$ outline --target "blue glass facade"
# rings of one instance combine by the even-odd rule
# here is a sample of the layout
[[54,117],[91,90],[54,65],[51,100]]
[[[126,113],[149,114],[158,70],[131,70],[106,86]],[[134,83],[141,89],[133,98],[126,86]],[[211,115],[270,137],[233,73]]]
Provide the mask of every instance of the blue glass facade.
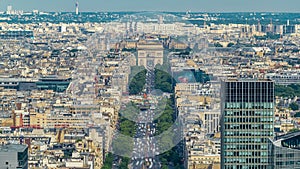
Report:
[[292,133],[282,136],[278,137],[274,139],[270,139],[269,142],[270,165],[272,169],[300,169],[300,132],[294,132],[296,133]]
[[274,84],[272,81],[264,80],[227,80],[222,82],[221,109],[222,113],[221,124],[221,169],[267,169],[269,166],[269,162],[268,139],[274,137]]

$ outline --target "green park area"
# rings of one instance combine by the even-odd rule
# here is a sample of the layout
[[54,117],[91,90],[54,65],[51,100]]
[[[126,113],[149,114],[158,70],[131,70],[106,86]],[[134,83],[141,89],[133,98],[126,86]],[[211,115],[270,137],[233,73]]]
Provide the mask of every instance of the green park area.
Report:
[[289,85],[286,85],[288,86],[282,85],[276,85],[275,88],[275,95],[281,97],[287,97],[291,98],[296,96],[300,97],[300,85],[298,84],[293,84]]
[[131,73],[129,77],[129,94],[131,95],[135,95],[141,93],[144,88],[146,81],[146,75],[147,71],[144,67],[140,66],[132,66],[131,69]]

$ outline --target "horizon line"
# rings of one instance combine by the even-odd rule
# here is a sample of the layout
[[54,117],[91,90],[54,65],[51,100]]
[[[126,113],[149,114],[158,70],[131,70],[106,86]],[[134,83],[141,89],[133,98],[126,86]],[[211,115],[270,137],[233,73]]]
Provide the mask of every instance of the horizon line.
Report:
[[[175,11],[161,10],[163,11],[156,10],[158,11],[152,10],[116,10],[115,11],[111,10],[110,11],[106,10],[107,11],[79,11],[79,13],[109,13],[113,12],[117,13],[124,12],[134,12],[138,13],[147,12],[167,13],[169,12],[174,13],[185,13],[189,11]],[[275,11],[277,12],[271,11],[229,11],[215,12],[209,11],[211,12],[201,11],[192,11],[188,13],[192,13],[190,14],[195,13],[285,13],[300,14],[300,11],[296,12],[297,11],[288,12],[290,11]],[[75,13],[75,11],[43,11],[37,10],[40,12],[58,13]],[[31,12],[38,9],[34,9],[31,11],[23,11],[26,12]],[[3,11],[1,12],[5,12],[7,11]]]

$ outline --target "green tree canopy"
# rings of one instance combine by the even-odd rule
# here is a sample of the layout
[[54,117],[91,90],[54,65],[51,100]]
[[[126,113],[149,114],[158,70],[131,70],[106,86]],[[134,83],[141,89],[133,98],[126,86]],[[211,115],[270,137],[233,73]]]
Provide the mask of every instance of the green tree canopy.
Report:
[[144,67],[138,66],[135,66],[131,67],[131,73],[129,77],[129,94],[134,95],[140,93],[144,88],[144,86],[146,82],[146,75],[147,71]]
[[300,94],[300,85],[298,84],[293,84],[291,85],[286,86],[282,85],[276,85],[275,88],[275,95],[281,97],[293,97],[298,96],[299,98]]
[[174,89],[175,83],[175,81],[169,73],[162,70],[156,68],[155,71],[155,89],[159,89],[163,91],[164,92],[172,93]]
[[294,111],[299,110],[299,105],[296,103],[294,102],[290,104],[289,107]]
[[101,169],[111,169],[112,168],[113,158],[113,154],[112,153],[108,153],[105,158],[105,160],[103,165]]

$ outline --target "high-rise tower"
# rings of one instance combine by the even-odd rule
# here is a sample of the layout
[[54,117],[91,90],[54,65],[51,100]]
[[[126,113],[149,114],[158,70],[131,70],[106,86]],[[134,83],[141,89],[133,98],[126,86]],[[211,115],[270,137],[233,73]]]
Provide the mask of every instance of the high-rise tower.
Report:
[[12,6],[10,5],[8,6],[7,7],[7,11],[5,12],[9,15],[12,14]]
[[263,79],[258,80],[250,79],[230,79],[222,81],[221,87],[221,109],[222,113],[221,124],[221,169],[268,169],[269,165],[268,139],[273,138],[274,134],[274,81]]
[[75,4],[75,12],[77,16],[79,13],[79,5],[78,0]]

